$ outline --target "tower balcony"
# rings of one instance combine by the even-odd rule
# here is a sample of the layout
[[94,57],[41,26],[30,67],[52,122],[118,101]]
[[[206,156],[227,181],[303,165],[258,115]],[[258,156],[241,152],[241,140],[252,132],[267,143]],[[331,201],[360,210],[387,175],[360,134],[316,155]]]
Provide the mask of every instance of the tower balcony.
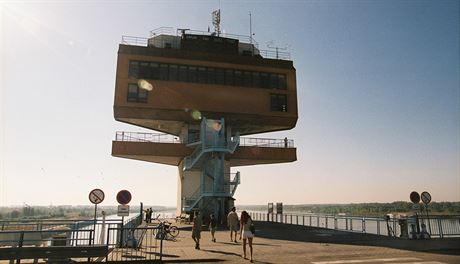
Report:
[[[120,131],[116,133],[115,138],[112,142],[112,156],[169,165],[178,166],[185,157],[192,154],[193,148],[187,146],[187,142],[181,142],[180,138],[172,135],[167,134],[128,132]],[[262,164],[283,163],[296,161],[296,150],[293,139],[280,139],[258,138],[241,137],[239,145],[233,154],[226,155],[226,158],[229,162],[231,167],[240,166],[246,166]]]

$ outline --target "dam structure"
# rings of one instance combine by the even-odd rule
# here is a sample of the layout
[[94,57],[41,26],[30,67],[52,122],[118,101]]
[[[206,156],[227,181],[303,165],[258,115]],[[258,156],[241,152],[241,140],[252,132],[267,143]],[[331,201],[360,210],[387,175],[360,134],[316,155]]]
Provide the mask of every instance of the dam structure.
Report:
[[[118,132],[112,144],[112,156],[164,164],[178,167],[177,202],[177,215],[190,214],[197,209],[207,216],[212,212],[223,222],[227,213],[234,205],[234,196],[241,181],[240,172],[234,170],[235,167],[296,161],[296,149],[292,140],[285,138],[280,139],[252,138],[247,135],[293,129],[298,119],[296,83],[296,72],[289,55],[278,50],[264,51],[259,49],[257,43],[249,36],[233,35],[184,29],[160,28],[150,32],[150,38],[128,37],[124,36],[118,50],[114,104],[114,117],[118,121],[152,130],[152,133]],[[153,175],[150,177],[166,177],[166,175]]]

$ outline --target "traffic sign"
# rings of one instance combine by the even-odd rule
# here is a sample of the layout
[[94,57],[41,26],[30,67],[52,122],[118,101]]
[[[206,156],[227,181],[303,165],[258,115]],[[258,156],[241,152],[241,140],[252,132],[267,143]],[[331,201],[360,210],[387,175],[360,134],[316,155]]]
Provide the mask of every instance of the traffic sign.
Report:
[[130,192],[126,190],[122,190],[120,191],[119,191],[116,197],[117,200],[119,204],[125,205],[129,203],[130,202],[132,197]]
[[129,216],[129,205],[118,205],[118,210],[117,215],[120,216]]
[[420,201],[420,195],[418,194],[419,193],[414,191],[410,193],[410,199],[414,204],[418,204]]
[[431,202],[431,195],[427,192],[425,191],[421,193],[421,199],[423,203],[427,205],[428,204]]
[[104,200],[105,196],[104,192],[100,189],[93,189],[89,194],[89,198],[90,202],[94,204],[98,204],[102,202]]
[[420,204],[418,203],[412,205],[412,210],[415,211],[419,211],[421,208]]

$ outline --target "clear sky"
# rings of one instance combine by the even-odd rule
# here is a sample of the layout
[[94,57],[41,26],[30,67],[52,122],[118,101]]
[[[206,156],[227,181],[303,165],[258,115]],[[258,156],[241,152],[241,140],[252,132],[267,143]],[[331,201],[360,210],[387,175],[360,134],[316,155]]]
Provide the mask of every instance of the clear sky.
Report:
[[263,204],[282,201],[286,204],[315,203],[343,203],[408,201],[410,191],[430,191],[434,201],[460,201],[460,156],[459,1],[219,1],[204,1],[0,1],[0,94],[1,112],[0,205],[89,204],[88,193],[92,188],[102,188],[107,195],[103,205],[116,205],[115,194],[122,189],[129,189],[133,195],[132,204],[176,205],[177,167],[111,157],[111,143],[117,130],[138,131],[143,129],[117,122],[113,118],[113,100],[117,51],[122,35],[148,37],[148,31],[163,26],[204,30],[211,25],[211,12],[221,6],[223,32],[249,35],[249,11],[251,11],[255,38],[263,49],[270,40],[280,47],[289,47],[297,72],[299,119],[294,130],[256,136],[278,138],[290,137],[295,140],[298,160],[294,163],[233,168],[241,172],[242,179],[235,196],[237,204]]

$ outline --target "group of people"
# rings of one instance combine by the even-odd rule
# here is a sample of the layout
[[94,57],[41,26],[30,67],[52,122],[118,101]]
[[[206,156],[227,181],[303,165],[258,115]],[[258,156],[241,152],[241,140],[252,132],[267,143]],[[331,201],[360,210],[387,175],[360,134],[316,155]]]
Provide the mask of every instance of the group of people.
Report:
[[[253,249],[254,227],[250,216],[245,210],[241,214],[241,218],[239,218],[235,207],[233,207],[227,216],[227,224],[230,230],[230,241],[236,243],[237,243],[237,235],[239,230],[239,240],[243,239],[243,258],[247,259],[246,248],[246,244],[249,244],[250,254],[250,261],[253,262]],[[192,233],[192,237],[195,242],[195,249],[200,249],[200,244],[202,223],[202,219],[198,211],[196,211],[193,220]],[[215,233],[217,226],[217,221],[214,215],[210,214],[209,228],[211,235],[211,241],[216,243]]]
[[144,210],[145,214],[145,222],[147,223],[151,223],[152,219],[152,215],[153,211],[152,208],[147,208],[149,209]]

